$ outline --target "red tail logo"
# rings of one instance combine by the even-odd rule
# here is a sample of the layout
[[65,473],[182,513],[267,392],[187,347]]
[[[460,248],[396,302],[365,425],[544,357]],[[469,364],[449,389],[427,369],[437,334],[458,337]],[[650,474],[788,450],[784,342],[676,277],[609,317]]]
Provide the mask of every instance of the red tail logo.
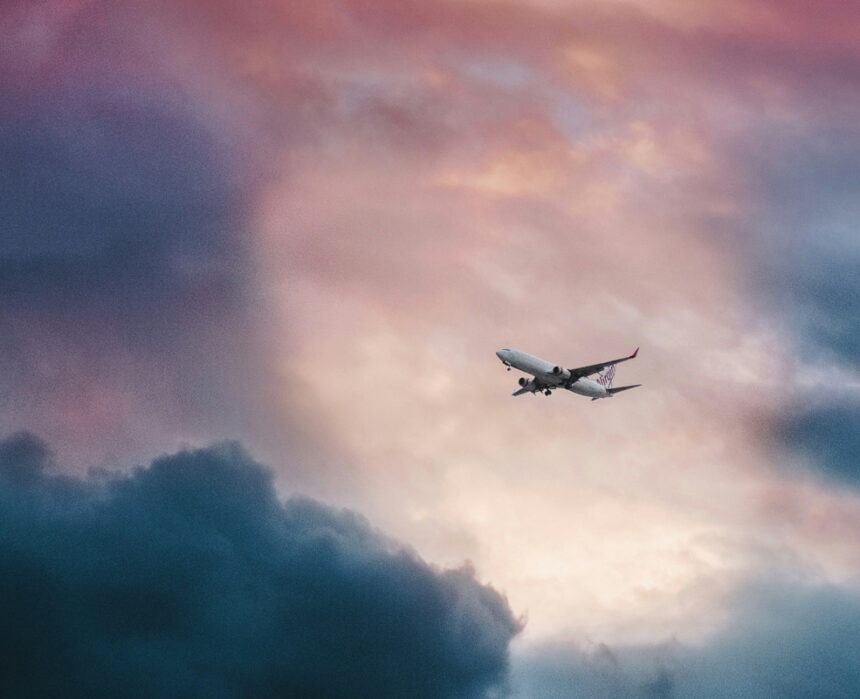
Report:
[[614,378],[616,367],[613,363],[613,365],[595,380],[600,384],[606,389],[608,389],[612,386],[612,382]]

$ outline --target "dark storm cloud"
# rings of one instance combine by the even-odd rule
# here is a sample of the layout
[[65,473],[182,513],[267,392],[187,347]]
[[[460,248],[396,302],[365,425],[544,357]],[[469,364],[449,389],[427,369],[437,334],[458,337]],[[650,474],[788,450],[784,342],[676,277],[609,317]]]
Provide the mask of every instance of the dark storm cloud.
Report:
[[361,517],[297,497],[282,504],[276,498],[270,473],[249,459],[236,444],[163,457],[129,476],[82,480],[52,474],[45,445],[26,433],[0,442],[0,601],[3,617],[0,638],[5,670],[0,676],[0,694],[7,696],[130,696],[481,697],[503,690],[507,671],[507,645],[519,628],[504,599],[490,587],[479,586],[468,569],[439,572],[371,529]]
[[854,593],[831,587],[810,587],[772,582],[749,586],[736,596],[732,622],[719,635],[699,646],[683,645],[675,641],[651,646],[599,647],[591,653],[562,643],[531,651],[517,662],[515,669],[517,696],[523,699],[580,696],[598,699],[613,697],[661,697],[677,699],[747,697],[846,697],[856,697],[860,688],[860,646],[855,642],[860,632],[860,598]]

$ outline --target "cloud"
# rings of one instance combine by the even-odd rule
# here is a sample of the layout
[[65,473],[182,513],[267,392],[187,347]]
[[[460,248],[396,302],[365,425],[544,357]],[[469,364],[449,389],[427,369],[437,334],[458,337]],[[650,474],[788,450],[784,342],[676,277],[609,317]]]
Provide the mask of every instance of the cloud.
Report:
[[528,650],[515,661],[515,696],[525,699],[582,696],[602,699],[611,697],[720,698],[751,696],[786,697],[852,697],[860,683],[860,653],[854,640],[860,632],[860,596],[841,588],[772,581],[750,584],[736,594],[732,611],[733,619],[723,631],[702,645],[686,645],[676,641],[638,646],[608,646],[600,643],[591,649],[561,643]]
[[164,457],[126,476],[104,474],[85,480],[54,475],[45,445],[25,432],[0,442],[0,594],[5,606],[0,645],[8,667],[0,682],[3,695],[121,696],[360,696],[483,697],[505,688],[508,643],[520,628],[503,597],[490,587],[477,584],[470,569],[438,571],[372,529],[360,516],[303,498],[278,502],[270,474],[233,443]]
[[[1,155],[34,186],[5,190],[4,332],[0,338],[0,427],[34,426],[84,465],[111,453],[138,459],[167,444],[239,435],[261,453],[261,430],[290,451],[284,469],[307,462],[308,482],[328,480],[337,503],[359,505],[434,561],[477,560],[531,616],[529,631],[663,635],[667,627],[711,626],[723,592],[760,549],[783,545],[810,561],[856,574],[856,501],[796,485],[773,466],[767,438],[786,401],[782,370],[799,348],[779,322],[801,308],[801,331],[850,361],[856,340],[847,234],[821,262],[801,241],[851,230],[857,51],[844,1],[815,9],[769,0],[730,7],[665,1],[606,4],[416,2],[213,3],[90,3],[18,3],[10,21],[0,9],[0,76],[5,78],[0,123],[12,136]],[[595,361],[642,343],[642,357],[624,374],[650,388],[626,400],[584,405],[572,400],[512,402],[491,352],[500,346],[521,347],[559,362]],[[299,432],[311,445],[308,458],[294,458]]]
[[860,177],[852,165],[860,155],[860,141],[844,120],[844,110],[859,98],[856,90],[843,95],[832,110],[752,128],[736,145],[737,160],[743,165],[750,183],[750,205],[746,223],[751,233],[745,245],[758,273],[754,279],[761,303],[768,303],[770,312],[781,318],[795,339],[799,351],[808,361],[828,357],[856,366],[860,340],[860,297],[852,273],[860,260],[860,247],[856,244],[855,223],[860,212],[854,194],[860,186]]
[[860,404],[855,402],[844,405],[837,404],[801,409],[785,416],[780,426],[778,439],[790,449],[804,455],[806,463],[817,469],[836,484],[860,486],[860,419]]
[[48,318],[70,313],[99,317],[127,344],[161,346],[167,333],[194,316],[184,304],[192,303],[199,316],[226,311],[240,281],[241,260],[238,249],[227,235],[235,224],[231,209],[239,204],[238,195],[208,143],[205,131],[175,104],[164,103],[160,94],[144,89],[131,97],[114,85],[96,87],[83,99],[59,92],[42,96],[28,107],[2,119],[0,154],[6,164],[0,186],[3,198],[2,278],[3,308],[9,312],[24,310]]
[[[82,6],[54,23],[26,14],[45,39],[43,62],[10,61],[0,73],[0,160],[0,311],[0,429],[34,428],[63,447],[65,465],[80,468],[113,456],[138,460],[156,447],[185,440],[233,437],[251,412],[234,385],[253,386],[266,361],[255,323],[263,303],[253,303],[252,272],[244,235],[253,157],[196,95],[191,84],[177,84],[170,69],[123,36],[125,22],[99,8]],[[80,41],[101,24],[106,36]],[[0,26],[4,38],[14,34],[11,23]]]

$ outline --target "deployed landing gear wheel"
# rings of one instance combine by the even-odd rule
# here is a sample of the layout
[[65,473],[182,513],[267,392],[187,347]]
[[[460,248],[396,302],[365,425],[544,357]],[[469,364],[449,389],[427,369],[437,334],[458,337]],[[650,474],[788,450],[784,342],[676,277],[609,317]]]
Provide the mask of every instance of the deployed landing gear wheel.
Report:
[[546,396],[550,396],[551,395],[551,391],[550,390],[546,390],[545,393]]

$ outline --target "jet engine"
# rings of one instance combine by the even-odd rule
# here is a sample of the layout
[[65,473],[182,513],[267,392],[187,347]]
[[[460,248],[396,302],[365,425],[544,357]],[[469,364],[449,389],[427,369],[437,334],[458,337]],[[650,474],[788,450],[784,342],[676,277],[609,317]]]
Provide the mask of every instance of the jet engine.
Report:
[[527,381],[528,382],[526,378],[524,377],[520,377],[518,381],[518,382],[521,387],[526,385]]
[[555,376],[565,380],[571,377],[570,371],[562,367],[558,366],[553,366],[552,372]]

